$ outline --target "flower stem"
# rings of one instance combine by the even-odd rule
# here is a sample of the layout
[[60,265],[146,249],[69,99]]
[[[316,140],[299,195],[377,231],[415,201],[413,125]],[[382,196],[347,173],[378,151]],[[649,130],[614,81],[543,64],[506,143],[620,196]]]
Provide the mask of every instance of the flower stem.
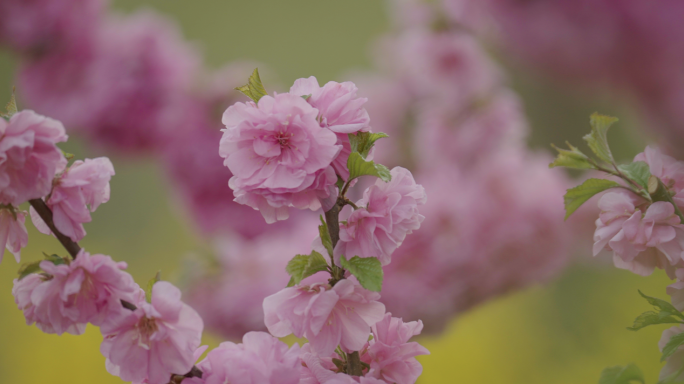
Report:
[[362,371],[363,368],[361,364],[359,352],[356,351],[348,355],[347,368],[347,374],[351,376],[362,376],[363,372]]
[[47,205],[44,200],[40,199],[35,199],[29,200],[29,202],[59,241],[72,257],[74,260],[82,248],[75,242],[71,239],[57,230],[53,221],[53,213]]

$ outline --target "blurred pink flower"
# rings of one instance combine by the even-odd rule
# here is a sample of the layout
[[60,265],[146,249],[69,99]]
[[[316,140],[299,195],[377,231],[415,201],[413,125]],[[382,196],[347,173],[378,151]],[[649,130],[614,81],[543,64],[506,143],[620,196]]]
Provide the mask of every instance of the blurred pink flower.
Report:
[[418,206],[424,204],[427,199],[424,188],[415,182],[411,173],[406,168],[396,167],[391,170],[392,181],[386,182],[378,179],[375,183],[364,192],[364,197],[355,204],[360,208],[353,211],[346,221],[340,227],[340,240],[335,248],[334,253],[337,260],[343,254],[348,260],[355,256],[364,257],[377,257],[384,266],[391,262],[391,255],[402,243],[407,235],[418,229],[425,216],[418,214]]
[[6,249],[12,253],[17,263],[20,261],[20,250],[28,245],[28,233],[25,224],[26,212],[15,210],[13,212],[5,208],[0,208],[0,263],[2,260]]
[[[108,201],[110,197],[110,179],[115,173],[112,163],[107,157],[102,157],[94,159],[77,160],[60,176],[55,180],[53,189],[47,202],[48,207],[52,210],[55,227],[61,232],[75,241],[80,241],[86,233],[82,223],[91,222],[90,212],[94,212],[100,204]],[[32,206],[30,210],[33,223],[40,232],[46,234],[51,234],[51,231]]]
[[181,295],[180,290],[168,282],[160,281],[153,285],[151,303],[144,301],[144,295],[134,302],[138,309],[132,311],[119,307],[119,311],[108,319],[100,328],[104,338],[100,350],[107,359],[107,371],[125,381],[142,381],[146,379],[149,384],[167,384],[172,374],[184,374],[190,371],[195,361],[195,352],[200,345],[203,326],[202,319],[194,310],[180,300]]
[[385,309],[384,305],[378,302],[380,295],[363,289],[357,282],[345,278],[332,287],[324,283],[316,283],[309,286],[297,286],[284,289],[277,293],[266,298],[263,303],[265,319],[265,323],[270,333],[277,337],[282,337],[292,334],[298,337],[306,337],[315,351],[324,355],[332,353],[339,344],[344,351],[359,351],[366,342],[370,333],[370,326],[382,319]]
[[35,323],[42,332],[60,334],[65,333],[82,334],[88,322],[99,325],[122,308],[120,300],[131,300],[139,288],[128,273],[123,271],[126,267],[126,263],[113,261],[108,255],[91,255],[82,250],[74,260],[67,264],[56,265],[47,259],[39,263],[43,273],[30,275],[20,280],[15,279],[13,293],[17,304],[24,313],[28,324]]
[[0,204],[10,204],[17,206],[30,200],[40,198],[50,193],[53,179],[56,173],[62,171],[66,163],[66,159],[55,143],[67,141],[64,127],[60,122],[37,114],[29,110],[24,110],[13,115],[8,122],[0,118]]
[[[234,340],[239,339],[248,331],[265,330],[262,301],[268,296],[274,294],[286,286],[290,278],[285,270],[287,264],[296,254],[309,254],[312,240],[318,235],[316,216],[308,219],[300,218],[286,222],[291,226],[290,230],[282,230],[248,239],[237,236],[224,236],[215,242],[215,258],[207,266],[192,273],[187,284],[186,301],[201,315],[208,330]],[[264,221],[259,215],[258,220]]]
[[421,321],[404,323],[401,318],[393,318],[390,313],[386,313],[383,319],[372,326],[373,339],[369,341],[369,346],[367,352],[362,359],[371,366],[367,376],[382,379],[387,383],[406,384],[414,384],[422,372],[422,365],[414,358],[419,355],[428,355],[429,351],[416,342],[408,342],[410,338],[421,333],[423,326]]
[[599,201],[601,213],[596,222],[597,227],[594,237],[594,256],[604,249],[613,251],[615,265],[619,268],[628,269],[635,273],[643,275],[650,275],[655,267],[668,269],[681,262],[684,255],[684,229],[675,213],[673,205],[666,202],[656,202],[652,204],[643,212],[635,206],[645,203],[627,191],[605,193]]
[[289,94],[277,94],[273,97],[264,95],[257,104],[252,102],[235,104],[227,109],[223,117],[223,122],[226,126],[220,145],[219,153],[233,174],[229,185],[234,191],[236,201],[259,210],[268,223],[288,219],[288,207],[316,210],[321,208],[321,202],[334,196],[336,177],[330,165],[342,147],[335,144],[337,139],[332,131],[322,129],[316,119],[318,112],[301,97]]
[[5,0],[0,2],[0,43],[25,54],[37,55],[50,51],[60,50],[88,39],[95,33],[100,16],[107,4],[107,0],[33,0],[19,1]]
[[170,136],[183,129],[185,108],[189,91],[198,68],[199,60],[194,49],[184,42],[176,26],[171,22],[149,11],[144,11],[126,17],[116,16],[107,18],[89,41],[62,52],[56,52],[26,63],[20,75],[20,85],[28,103],[38,110],[61,117],[70,128],[83,130],[93,141],[108,148],[127,151],[156,150],[162,147]]
[[298,384],[300,380],[301,363],[299,357],[300,349],[297,343],[291,348],[283,342],[265,332],[250,332],[244,335],[242,344],[235,344],[231,342],[223,342],[217,348],[210,351],[205,359],[196,365],[203,373],[202,378],[184,379],[189,384],[219,384],[223,383],[240,384]]

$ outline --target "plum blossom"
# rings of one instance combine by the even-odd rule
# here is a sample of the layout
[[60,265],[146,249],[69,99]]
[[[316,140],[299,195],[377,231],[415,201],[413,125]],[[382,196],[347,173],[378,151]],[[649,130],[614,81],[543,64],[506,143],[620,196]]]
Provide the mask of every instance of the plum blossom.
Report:
[[37,327],[45,333],[61,333],[82,334],[88,322],[99,326],[111,315],[122,309],[120,299],[130,301],[139,289],[129,274],[123,271],[127,267],[125,262],[115,262],[108,256],[97,254],[93,256],[82,250],[74,260],[68,263],[56,264],[49,260],[40,261],[40,267],[44,273],[40,274],[32,274],[20,280],[15,278],[13,292],[17,304],[24,313],[28,324],[36,323]]
[[277,94],[263,97],[257,103],[237,103],[227,109],[222,117],[226,128],[220,143],[219,154],[225,159],[224,163],[233,174],[228,184],[234,192],[236,202],[247,205],[260,211],[268,223],[288,219],[288,207],[316,210],[320,208],[329,209],[334,203],[337,191],[335,185],[337,178],[333,169],[330,165],[342,148],[336,144],[336,136],[332,131],[321,128],[317,120],[318,110],[310,106],[303,98],[290,94]]
[[645,161],[649,166],[649,170],[651,174],[661,179],[664,184],[675,193],[672,200],[680,207],[684,207],[684,162],[678,161],[674,158],[663,153],[659,148],[648,146],[643,152],[635,156],[634,161]]
[[28,244],[28,234],[25,225],[25,221],[26,213],[10,207],[9,209],[0,207],[0,263],[2,260],[6,249],[12,253],[16,261],[20,262],[20,250]]
[[402,243],[407,235],[418,229],[424,218],[418,211],[418,206],[424,204],[427,200],[424,188],[416,183],[411,173],[406,168],[396,167],[391,170],[392,181],[386,183],[380,180],[366,190],[362,199],[355,203],[358,207],[340,227],[340,239],[333,253],[338,260],[342,254],[349,258],[356,256],[363,257],[377,257],[384,266],[391,262],[391,255]]
[[599,200],[600,215],[596,222],[597,228],[595,232],[593,251],[595,255],[604,249],[613,251],[615,265],[619,268],[628,269],[637,274],[648,275],[653,271],[655,267],[668,269],[681,262],[684,255],[684,227],[675,213],[674,206],[667,202],[654,202],[643,212],[637,208],[639,202],[637,197],[628,192],[608,192]]
[[[111,162],[106,156],[94,159],[77,160],[58,178],[47,202],[48,207],[52,210],[55,227],[62,233],[75,241],[81,240],[86,234],[83,224],[92,220],[90,213],[95,211],[99,205],[108,201],[110,197],[110,188],[109,181],[115,173]],[[33,223],[39,231],[45,234],[51,234],[50,230],[32,206],[30,210]]]
[[[667,358],[666,363],[660,371],[659,379],[664,380],[670,378],[673,382],[680,381],[684,378],[684,374],[680,373],[675,377],[669,377],[680,371],[681,367],[684,366],[684,346],[679,346],[673,354]],[[664,348],[673,336],[680,334],[684,332],[684,326],[680,325],[666,329],[662,334],[662,336],[658,344],[659,348],[662,352]]]
[[43,197],[50,193],[53,179],[56,173],[62,170],[66,164],[66,160],[60,149],[56,147],[56,143],[67,141],[64,126],[60,122],[37,114],[30,110],[24,110],[13,115],[9,121],[0,118],[0,204],[9,204],[17,206],[29,200]]
[[184,374],[190,371],[195,361],[195,352],[200,345],[203,326],[202,318],[191,308],[180,300],[181,291],[168,282],[160,281],[153,285],[151,303],[146,302],[143,295],[139,295],[138,300],[133,303],[138,307],[133,311],[121,308],[100,327],[104,338],[99,351],[107,358],[106,364],[108,372],[126,381],[146,381],[150,384],[167,384],[172,374]]
[[297,343],[290,348],[283,342],[265,332],[250,332],[244,335],[241,345],[230,342],[223,342],[218,347],[207,354],[206,358],[196,365],[203,373],[202,378],[195,378],[183,380],[189,384],[220,384],[224,383],[239,384],[298,384],[300,380],[300,373],[301,365],[299,356],[300,349]]
[[319,111],[318,119],[322,127],[327,128],[336,133],[337,139],[337,144],[342,145],[342,150],[332,163],[336,173],[346,180],[350,176],[347,167],[347,161],[351,151],[351,146],[349,141],[348,134],[357,132],[370,130],[370,119],[367,112],[362,106],[367,102],[366,98],[357,97],[357,86],[351,82],[338,83],[331,81],[320,87],[315,77],[297,79],[290,89],[290,93],[299,96],[309,96],[306,101]]
[[408,342],[410,338],[421,333],[423,326],[422,321],[414,321],[405,323],[399,318],[392,317],[390,313],[386,313],[383,319],[372,326],[373,339],[369,342],[369,346],[364,360],[371,366],[367,376],[383,380],[388,383],[405,384],[414,384],[422,372],[422,367],[414,356],[430,354],[428,350],[416,342]]
[[263,303],[265,323],[270,333],[277,337],[282,337],[292,334],[298,337],[306,337],[315,351],[323,355],[331,354],[339,344],[345,351],[358,351],[364,346],[370,333],[370,326],[382,319],[385,309],[384,305],[378,302],[379,294],[365,290],[355,280],[343,279],[332,287],[324,283],[317,283],[307,286],[297,286],[284,289],[277,293],[266,298]]

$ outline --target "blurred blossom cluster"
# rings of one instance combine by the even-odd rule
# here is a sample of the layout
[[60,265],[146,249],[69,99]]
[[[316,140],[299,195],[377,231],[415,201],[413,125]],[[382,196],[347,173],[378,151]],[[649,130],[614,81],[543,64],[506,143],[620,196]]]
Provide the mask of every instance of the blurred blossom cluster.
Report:
[[[359,96],[368,98],[368,116],[352,116],[356,124],[372,121],[372,131],[389,133],[379,162],[410,169],[431,198],[417,209],[426,219],[393,255],[394,262],[387,266],[382,301],[392,313],[409,321],[422,318],[427,331],[438,332],[453,315],[496,296],[555,277],[569,259],[571,234],[563,225],[561,197],[568,181],[546,168],[550,158],[526,149],[528,127],[520,99],[506,84],[505,75],[470,32],[482,18],[482,9],[467,1],[426,2],[399,0],[389,3],[394,29],[375,43],[376,71],[356,75]],[[199,311],[209,329],[236,340],[249,330],[264,330],[261,302],[288,283],[284,266],[293,254],[306,251],[315,236],[300,229],[316,217],[305,212],[294,213],[287,223],[266,224],[260,213],[248,206],[235,203],[227,182],[234,176],[223,164],[215,145],[221,138],[219,111],[245,97],[231,89],[244,83],[255,64],[237,62],[211,73],[204,71],[197,51],[183,39],[178,27],[171,21],[148,10],[124,16],[105,13],[106,3],[98,0],[0,1],[0,43],[23,56],[17,83],[20,97],[32,109],[63,121],[69,132],[76,133],[109,151],[155,157],[166,171],[177,210],[191,221],[201,235],[217,245],[210,267],[193,273],[188,284],[189,303]],[[349,155],[348,128],[331,119],[321,123],[336,133],[341,155]],[[313,93],[327,90],[304,78],[291,89],[292,94],[313,95],[309,103],[326,103]],[[271,271],[254,277],[253,270]]]
[[[478,16],[473,28],[493,36],[500,46],[525,64],[563,81],[599,87],[607,87],[619,92],[627,92],[650,120],[651,128],[657,129],[664,138],[663,142],[680,155],[682,150],[676,150],[684,141],[684,113],[681,107],[684,96],[684,25],[681,21],[684,17],[684,2],[673,0],[645,1],[637,0],[577,0],[573,1],[553,0],[543,1],[486,0],[475,2]],[[464,0],[444,0],[448,8],[463,9]]]

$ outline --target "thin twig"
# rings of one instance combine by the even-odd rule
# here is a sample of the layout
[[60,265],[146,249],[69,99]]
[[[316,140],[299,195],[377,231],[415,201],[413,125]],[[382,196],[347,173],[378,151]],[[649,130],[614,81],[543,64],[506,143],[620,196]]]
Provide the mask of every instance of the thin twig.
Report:
[[53,213],[47,205],[42,199],[31,199],[29,202],[49,228],[55,236],[69,253],[74,260],[82,248],[69,237],[61,233],[55,226],[53,219]]

